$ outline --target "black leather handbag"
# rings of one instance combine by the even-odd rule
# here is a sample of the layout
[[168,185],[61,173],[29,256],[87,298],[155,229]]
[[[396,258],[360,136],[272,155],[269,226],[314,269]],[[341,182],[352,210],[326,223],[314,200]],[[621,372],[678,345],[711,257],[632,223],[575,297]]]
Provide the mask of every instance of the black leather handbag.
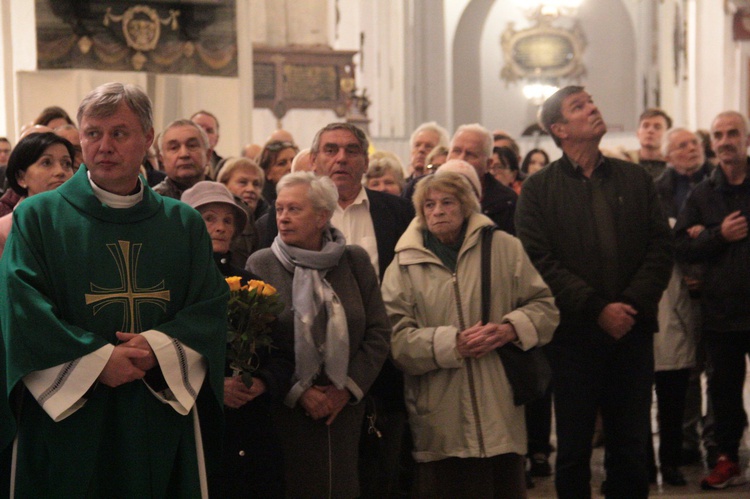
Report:
[[[525,351],[510,342],[496,349],[501,359],[505,372],[513,391],[514,404],[518,406],[525,405],[543,396],[549,384],[552,374],[551,368],[545,353],[542,349],[535,347]],[[492,239],[494,231],[499,229],[494,226],[487,226],[482,229],[481,263],[482,295],[482,323],[486,324],[489,319],[489,313],[491,286],[491,259]]]

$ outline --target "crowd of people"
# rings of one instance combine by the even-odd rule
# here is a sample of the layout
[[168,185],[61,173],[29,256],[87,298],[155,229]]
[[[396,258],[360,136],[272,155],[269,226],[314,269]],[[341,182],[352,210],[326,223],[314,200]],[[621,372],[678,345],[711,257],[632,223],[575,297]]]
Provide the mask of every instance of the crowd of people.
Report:
[[[59,107],[46,108],[14,146],[0,138],[0,164],[4,177],[0,202],[0,382],[7,392],[0,405],[0,486],[20,497],[505,497],[524,498],[535,477],[553,475],[559,498],[591,498],[591,447],[599,430],[605,446],[606,498],[646,498],[658,472],[667,485],[686,486],[680,466],[706,458],[710,471],[700,485],[712,490],[745,483],[738,450],[747,421],[742,400],[746,356],[750,353],[750,283],[748,125],[743,114],[727,110],[716,117],[707,136],[674,125],[664,110],[648,108],[639,119],[640,151],[600,150],[607,124],[585,88],[571,85],[550,96],[539,109],[539,124],[563,153],[554,163],[542,148],[523,153],[509,133],[475,124],[460,124],[452,135],[435,121],[422,124],[411,134],[409,163],[371,143],[364,131],[349,123],[331,123],[317,132],[309,148],[300,149],[289,132],[277,129],[263,145],[248,144],[240,157],[219,157],[220,120],[206,109],[172,122],[155,134],[150,100],[138,87],[111,82],[94,89],[80,102],[76,123]],[[284,307],[270,325],[271,347],[259,347],[251,384],[230,363],[227,356],[227,277],[272,285]],[[500,352],[511,347],[521,352],[541,351],[551,366],[550,381],[530,403],[516,404],[516,384]],[[659,451],[653,450],[650,414],[654,386],[658,410]],[[552,407],[556,421],[556,462],[550,463]],[[708,413],[702,412],[700,375],[708,379]]]

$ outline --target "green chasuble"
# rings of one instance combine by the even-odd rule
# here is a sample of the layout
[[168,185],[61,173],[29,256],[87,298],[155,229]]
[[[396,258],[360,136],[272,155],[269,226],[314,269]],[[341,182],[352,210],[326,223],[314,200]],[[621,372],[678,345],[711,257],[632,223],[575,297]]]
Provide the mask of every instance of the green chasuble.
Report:
[[102,204],[94,195],[84,166],[71,179],[56,190],[39,194],[23,202],[14,212],[13,227],[0,262],[0,327],[4,339],[8,394],[23,396],[18,427],[18,462],[16,476],[16,497],[200,497],[193,414],[182,415],[156,397],[142,379],[113,388],[96,382],[86,394],[84,406],[55,423],[25,388],[24,376],[58,366],[64,367],[49,389],[50,396],[69,379],[65,371],[74,371],[80,359],[109,344],[117,344],[116,331],[137,332],[156,330],[170,337],[179,360],[185,346],[201,354],[208,370],[203,386],[187,387],[198,395],[206,467],[210,469],[217,462],[220,439],[228,288],[213,261],[211,243],[201,216],[182,202],[161,197],[145,186],[143,200],[131,208],[114,209]]
[[[7,397],[0,397],[0,497],[4,497],[5,493],[10,490],[10,474],[12,447],[12,441],[14,437],[16,429],[14,416],[11,411]],[[4,363],[4,345],[0,341],[0,387],[6,387]],[[2,300],[2,295],[0,295],[0,300]]]

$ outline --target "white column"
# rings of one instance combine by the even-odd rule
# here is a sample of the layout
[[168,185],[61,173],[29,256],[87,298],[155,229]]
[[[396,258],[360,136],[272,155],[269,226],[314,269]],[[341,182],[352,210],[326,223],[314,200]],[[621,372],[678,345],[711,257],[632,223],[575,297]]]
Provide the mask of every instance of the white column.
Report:
[[[250,25],[254,13],[252,9],[250,0],[237,0],[237,38],[238,52],[239,104],[240,109],[238,126],[239,144],[240,148],[252,140],[253,133],[254,84],[253,79],[253,64],[252,33],[243,27]],[[231,156],[239,155],[239,150],[231,152]]]
[[695,85],[692,90],[696,112],[696,126],[700,128],[708,128],[715,115],[727,108],[735,107],[737,103],[730,102],[729,94],[734,83],[727,80],[735,74],[731,25],[731,16],[725,13],[723,2],[708,2],[696,0],[690,0],[689,4],[694,17],[690,20],[695,27],[695,65],[694,69]]
[[[13,53],[10,48],[12,44],[11,20],[10,17],[11,7],[9,2],[0,2],[0,53],[2,53],[2,70],[0,73],[0,116],[2,116],[2,120],[0,120],[0,136],[6,137],[15,135],[14,122],[15,108],[13,90]],[[12,143],[15,143],[14,138],[10,137]]]

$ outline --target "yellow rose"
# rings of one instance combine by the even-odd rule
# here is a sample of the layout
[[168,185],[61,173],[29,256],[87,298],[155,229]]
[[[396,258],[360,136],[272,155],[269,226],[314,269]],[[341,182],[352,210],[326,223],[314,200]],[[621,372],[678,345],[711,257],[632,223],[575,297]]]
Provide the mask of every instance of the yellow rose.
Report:
[[260,293],[261,295],[264,284],[264,282],[260,280],[249,280],[247,284],[248,290],[252,291],[254,288],[259,295]]
[[229,286],[230,291],[239,291],[241,288],[241,277],[235,276],[231,277],[226,277],[225,279],[227,283]]
[[259,280],[250,280],[248,283],[248,287],[250,290],[255,289],[257,294],[263,296],[270,296],[277,293],[277,290],[271,285]]

